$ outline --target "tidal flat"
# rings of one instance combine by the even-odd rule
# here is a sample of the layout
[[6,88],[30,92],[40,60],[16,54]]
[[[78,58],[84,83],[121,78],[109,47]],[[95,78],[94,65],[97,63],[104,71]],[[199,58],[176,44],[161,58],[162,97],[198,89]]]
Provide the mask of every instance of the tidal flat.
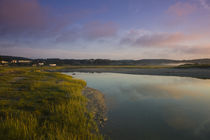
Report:
[[196,67],[190,66],[189,67],[183,66],[176,67],[170,66],[71,66],[69,67],[63,67],[59,69],[55,70],[51,70],[53,71],[66,72],[81,72],[94,73],[92,72],[101,73],[121,73],[126,74],[145,75],[152,75],[169,76],[173,76],[188,77],[204,79],[210,79],[210,69],[208,65],[208,67],[204,67],[194,66]]

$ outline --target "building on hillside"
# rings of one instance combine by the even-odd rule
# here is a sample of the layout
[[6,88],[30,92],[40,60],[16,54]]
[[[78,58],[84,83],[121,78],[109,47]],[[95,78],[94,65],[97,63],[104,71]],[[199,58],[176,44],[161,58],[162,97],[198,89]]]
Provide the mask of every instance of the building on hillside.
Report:
[[18,63],[31,63],[31,61],[29,60],[18,60]]
[[7,61],[1,60],[3,61],[0,61],[1,64],[8,64],[8,61]]
[[17,63],[19,61],[15,60],[12,60],[11,63]]
[[37,64],[40,66],[44,66],[44,63],[41,62]]
[[49,66],[54,67],[57,65],[55,64],[49,64]]

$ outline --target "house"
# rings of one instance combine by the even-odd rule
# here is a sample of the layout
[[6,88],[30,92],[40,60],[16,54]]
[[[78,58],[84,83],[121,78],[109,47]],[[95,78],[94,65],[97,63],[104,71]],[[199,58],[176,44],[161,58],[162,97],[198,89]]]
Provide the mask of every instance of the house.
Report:
[[18,60],[19,63],[31,63],[31,61],[29,60]]
[[19,61],[15,60],[12,60],[11,63],[17,63]]
[[6,61],[2,60],[1,62],[0,60],[1,64],[8,64],[8,61]]
[[37,64],[40,66],[43,66],[45,64],[41,62]]
[[49,64],[49,66],[54,67],[57,65],[55,64]]

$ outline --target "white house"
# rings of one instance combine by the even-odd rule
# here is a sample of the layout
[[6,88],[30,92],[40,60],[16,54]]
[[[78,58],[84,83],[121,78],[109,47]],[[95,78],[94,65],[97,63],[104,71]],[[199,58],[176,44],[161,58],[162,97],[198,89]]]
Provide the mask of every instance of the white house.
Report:
[[38,63],[39,66],[43,66],[45,64],[43,63]]
[[49,64],[49,66],[54,67],[57,65],[55,64]]
[[3,61],[0,61],[2,64],[8,64],[8,61],[7,61],[1,60]]

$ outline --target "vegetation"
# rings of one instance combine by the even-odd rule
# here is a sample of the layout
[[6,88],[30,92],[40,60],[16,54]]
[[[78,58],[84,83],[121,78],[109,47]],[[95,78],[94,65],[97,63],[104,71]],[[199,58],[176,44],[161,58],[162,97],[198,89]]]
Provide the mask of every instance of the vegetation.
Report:
[[95,139],[99,140],[104,138],[100,134],[96,124],[93,118],[94,118],[93,114],[88,111],[86,107],[87,105],[87,99],[82,95],[82,91],[86,84],[84,81],[75,79],[69,76],[64,75],[60,73],[42,71],[44,69],[27,67],[0,67],[0,138],[2,140],[72,140]]
[[186,64],[178,66],[175,68],[206,68],[204,69],[209,68],[210,68],[210,64]]

